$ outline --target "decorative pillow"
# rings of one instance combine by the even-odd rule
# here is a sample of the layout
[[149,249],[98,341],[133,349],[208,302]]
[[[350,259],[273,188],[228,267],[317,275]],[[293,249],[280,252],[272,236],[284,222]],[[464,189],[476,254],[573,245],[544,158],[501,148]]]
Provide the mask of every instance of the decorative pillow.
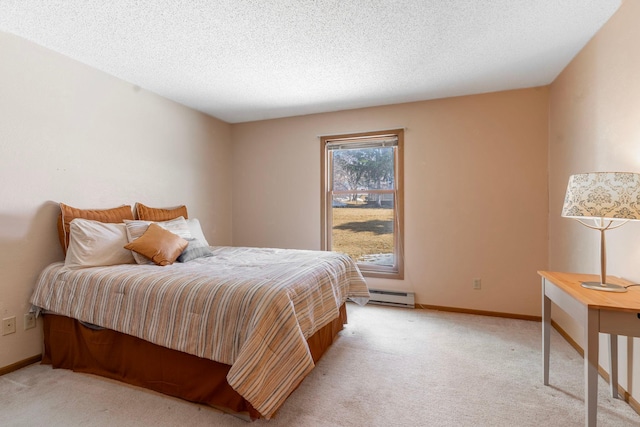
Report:
[[156,223],[152,223],[148,227],[144,234],[132,242],[123,247],[151,259],[156,264],[162,266],[172,264],[184,250],[188,245],[188,241],[177,235],[163,228]]
[[[162,228],[175,234],[184,239],[192,238],[189,227],[186,221],[182,216],[168,221],[158,222],[135,220],[126,220],[124,221],[126,228],[127,238],[129,243],[133,242],[144,234],[147,230],[150,224],[156,224]],[[137,264],[151,264],[152,262],[148,258],[143,256],[138,253],[134,253],[133,256]]]
[[191,236],[198,239],[202,242],[207,246],[210,246],[204,235],[200,224],[198,219],[192,218],[194,219],[186,219],[187,224],[190,230]]
[[133,220],[132,209],[130,205],[123,205],[117,208],[105,209],[79,209],[60,203],[61,212],[58,219],[58,231],[60,243],[64,253],[66,254],[69,243],[70,224],[73,219],[78,218],[93,220],[105,223],[122,223],[124,219]]
[[187,238],[188,244],[186,249],[178,256],[177,261],[182,263],[187,262],[193,260],[197,258],[214,256],[211,250],[208,245],[207,245],[197,238]]
[[131,264],[136,263],[130,251],[123,248],[128,243],[125,224],[105,223],[92,220],[77,218],[70,222],[69,244],[65,260],[65,266],[73,268],[116,265],[121,264]]
[[154,208],[146,206],[138,202],[136,205],[137,218],[141,220],[154,221],[165,221],[177,218],[181,216],[186,219],[188,218],[186,205],[182,205],[174,208]]

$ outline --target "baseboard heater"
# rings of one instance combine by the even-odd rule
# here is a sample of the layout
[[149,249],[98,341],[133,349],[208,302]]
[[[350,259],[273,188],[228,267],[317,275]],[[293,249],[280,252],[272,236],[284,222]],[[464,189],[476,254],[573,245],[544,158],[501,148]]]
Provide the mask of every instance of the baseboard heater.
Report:
[[369,289],[370,297],[369,303],[372,304],[384,305],[409,308],[415,308],[415,302],[414,293],[390,291],[383,290]]

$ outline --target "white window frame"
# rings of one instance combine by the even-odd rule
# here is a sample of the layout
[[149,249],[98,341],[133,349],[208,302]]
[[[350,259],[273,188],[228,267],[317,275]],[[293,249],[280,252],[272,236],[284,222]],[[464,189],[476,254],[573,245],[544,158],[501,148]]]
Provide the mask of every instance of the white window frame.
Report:
[[[393,279],[404,279],[404,225],[403,216],[404,208],[403,179],[404,171],[403,167],[404,129],[389,130],[339,135],[325,136],[321,137],[321,246],[323,250],[332,250],[332,208],[333,196],[344,193],[350,193],[354,191],[333,191],[332,174],[332,167],[330,147],[340,146],[356,148],[360,146],[375,146],[376,141],[386,141],[396,138],[394,171],[395,190],[367,190],[367,193],[378,194],[394,194],[394,266],[379,266],[368,263],[357,263],[365,277],[377,277]],[[380,146],[384,146],[381,142]]]

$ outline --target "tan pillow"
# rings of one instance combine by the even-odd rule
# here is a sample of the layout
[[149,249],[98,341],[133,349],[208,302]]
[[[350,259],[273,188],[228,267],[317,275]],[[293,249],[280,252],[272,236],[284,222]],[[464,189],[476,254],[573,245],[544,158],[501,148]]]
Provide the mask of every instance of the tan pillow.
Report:
[[123,223],[125,219],[133,220],[132,206],[128,205],[123,205],[117,208],[105,209],[79,209],[60,203],[61,212],[58,218],[58,231],[60,243],[64,253],[66,254],[69,244],[70,224],[73,219],[78,218],[99,221],[105,223]]
[[[191,238],[190,228],[183,217],[180,217],[167,221],[155,222],[164,229],[169,231],[185,239]],[[129,243],[134,241],[145,233],[152,221],[134,220],[124,220],[125,224],[127,237]],[[137,264],[154,264],[149,258],[134,252],[133,256]]]
[[154,223],[151,223],[144,234],[132,242],[124,246],[125,249],[129,249],[150,259],[157,265],[163,266],[171,264],[176,260],[188,245],[188,241]]
[[141,220],[152,221],[165,221],[177,218],[181,216],[186,219],[188,218],[186,205],[182,205],[174,208],[154,208],[146,206],[138,202],[136,205],[137,218]]

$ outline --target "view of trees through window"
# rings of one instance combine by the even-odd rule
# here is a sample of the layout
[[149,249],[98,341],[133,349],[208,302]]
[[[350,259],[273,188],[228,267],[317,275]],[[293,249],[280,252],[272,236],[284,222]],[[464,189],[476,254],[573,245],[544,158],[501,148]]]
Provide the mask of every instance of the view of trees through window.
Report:
[[333,185],[332,198],[332,250],[347,253],[358,262],[384,266],[395,266],[394,249],[394,204],[395,188],[394,147],[382,147],[336,149],[332,151],[332,175],[331,180]]
[[403,279],[402,235],[403,219],[403,205],[402,178],[404,129],[385,131],[356,133],[321,137],[321,206],[322,248],[348,254],[355,260],[365,276]]

